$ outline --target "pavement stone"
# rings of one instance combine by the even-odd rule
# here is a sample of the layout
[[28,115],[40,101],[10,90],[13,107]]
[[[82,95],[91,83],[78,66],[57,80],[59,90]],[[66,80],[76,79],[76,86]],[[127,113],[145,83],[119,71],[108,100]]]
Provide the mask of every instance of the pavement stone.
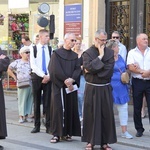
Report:
[[[129,113],[128,128],[128,132],[132,135],[134,136],[133,139],[127,139],[123,138],[120,136],[121,132],[121,129],[119,124],[119,120],[116,109],[114,107],[115,120],[116,124],[117,140],[117,144],[118,144],[130,147],[135,147],[135,149],[142,150],[147,149],[145,150],[150,150],[150,145],[149,138],[150,140],[149,121],[148,116],[142,120],[144,125],[145,131],[142,137],[135,137],[136,132],[133,121],[133,106],[131,105],[129,105]],[[11,128],[13,128],[14,124],[16,126],[18,126],[18,128],[27,128],[24,130],[28,130],[29,134],[29,135],[23,138],[27,138],[31,139],[28,137],[33,135],[30,132],[34,126],[33,123],[24,123],[22,124],[18,123],[18,112],[17,99],[17,95],[16,91],[8,91],[10,92],[5,91],[5,98],[7,125]],[[50,140],[51,136],[51,135],[45,133],[45,128],[42,124],[41,127],[41,134],[47,134],[45,135],[47,136],[41,136],[41,142],[42,140],[43,142],[42,138],[44,137],[46,141],[47,140]],[[37,148],[36,147],[34,144],[38,144],[39,145],[41,143],[36,143],[35,139],[34,141],[33,139],[33,150]],[[60,144],[59,144],[53,148],[51,147],[50,149],[58,150],[60,146]],[[80,137],[75,137],[75,141],[79,141],[80,139]],[[84,148],[85,145],[86,144],[81,142],[80,148],[82,146]],[[10,140],[10,143],[12,142],[12,146],[14,145],[13,141],[11,141],[11,139],[7,139]],[[75,143],[77,147],[78,148],[74,148],[77,149],[79,148],[78,145],[80,144]],[[64,147],[61,147],[62,150],[66,148],[64,144]],[[33,137],[40,134],[38,132],[35,136],[34,134]],[[24,148],[21,148],[20,149],[20,150],[24,150]],[[22,143],[21,147],[22,146],[23,147],[24,143]],[[44,150],[49,149],[45,147]],[[12,131],[8,131],[8,133],[9,135],[9,132],[13,132]],[[25,149],[29,150],[28,149],[28,148],[25,148]],[[15,134],[14,137],[15,139]],[[21,140],[23,141],[23,139]],[[38,140],[37,142],[39,142]],[[70,148],[71,150],[71,147]]]

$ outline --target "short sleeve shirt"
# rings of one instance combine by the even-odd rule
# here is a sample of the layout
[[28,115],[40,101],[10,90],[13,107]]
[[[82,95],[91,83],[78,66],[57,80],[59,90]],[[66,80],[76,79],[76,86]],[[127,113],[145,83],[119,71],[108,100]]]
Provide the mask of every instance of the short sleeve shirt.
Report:
[[31,79],[30,72],[31,74],[31,69],[29,61],[27,62],[25,62],[21,59],[17,59],[19,60],[16,60],[9,65],[10,68],[15,71],[17,78],[17,80],[27,79]]
[[[146,49],[144,53],[144,56],[139,49],[138,48],[138,47],[135,48],[129,51],[127,59],[127,65],[132,64],[138,64],[140,68],[146,70],[150,70],[150,49],[148,46]],[[142,74],[133,73],[132,71],[131,75],[135,78],[143,79],[141,75]],[[144,78],[145,80],[149,80],[150,78]]]

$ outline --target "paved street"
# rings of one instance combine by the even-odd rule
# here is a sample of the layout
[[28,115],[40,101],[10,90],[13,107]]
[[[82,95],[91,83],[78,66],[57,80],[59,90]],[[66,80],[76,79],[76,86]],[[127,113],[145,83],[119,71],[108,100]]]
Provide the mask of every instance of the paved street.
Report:
[[[84,150],[85,148],[86,143],[81,142],[80,137],[73,137],[73,141],[71,142],[67,142],[65,141],[54,144],[50,143],[50,138],[51,140],[52,135],[45,133],[45,129],[44,126],[41,126],[41,131],[40,133],[32,134],[29,132],[31,131],[33,127],[33,123],[24,123],[22,124],[18,123],[18,115],[17,100],[16,95],[5,95],[6,107],[7,121],[8,137],[4,140],[0,140],[0,145],[3,145],[5,148],[5,150]],[[118,140],[118,144],[112,144],[111,147],[115,150],[150,150],[150,144],[149,139],[150,135],[149,128],[149,122],[147,116],[144,120],[143,118],[143,122],[145,129],[144,136],[140,138],[134,137],[134,139],[125,139],[120,137],[120,135],[121,129],[120,129],[118,117],[115,111],[116,127]],[[129,120],[128,131],[134,136],[136,132],[134,128],[132,117],[132,106],[129,106]],[[99,146],[95,146],[95,150],[97,150],[101,148]]]
[[[5,140],[0,141],[1,145],[5,146],[5,150],[84,150],[85,144],[87,143],[84,143],[80,142],[80,138],[79,137],[75,138],[72,139],[75,139],[71,142],[60,142],[56,144],[51,144],[49,141],[51,137],[51,135],[46,134],[44,131],[44,130],[39,133],[35,134],[31,134],[30,132],[31,128],[29,127],[13,125],[14,124],[8,124],[8,129],[9,137]],[[141,150],[143,149],[139,148],[127,146],[116,144],[112,145],[112,147],[115,150]],[[95,149],[96,150],[100,149],[98,145]]]

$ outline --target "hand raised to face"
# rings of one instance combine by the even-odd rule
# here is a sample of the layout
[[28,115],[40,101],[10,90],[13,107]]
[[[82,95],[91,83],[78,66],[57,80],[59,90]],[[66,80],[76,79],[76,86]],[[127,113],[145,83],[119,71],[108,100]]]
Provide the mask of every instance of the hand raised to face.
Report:
[[6,56],[7,55],[1,54],[0,57],[0,59],[4,59]]
[[104,55],[104,49],[105,45],[104,44],[102,45],[99,44],[98,46],[99,54],[102,58]]

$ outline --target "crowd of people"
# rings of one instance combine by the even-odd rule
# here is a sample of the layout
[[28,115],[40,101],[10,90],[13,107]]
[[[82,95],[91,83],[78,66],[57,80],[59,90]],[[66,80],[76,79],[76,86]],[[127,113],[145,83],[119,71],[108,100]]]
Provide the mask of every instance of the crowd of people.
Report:
[[[36,37],[34,45],[27,36],[22,37],[22,42],[23,46],[19,51],[21,58],[10,63],[8,57],[0,50],[0,124],[0,139],[4,139],[7,135],[4,97],[1,77],[4,70],[17,82],[19,123],[30,122],[34,117],[34,127],[31,132],[32,133],[40,132],[41,120],[41,114],[43,115],[45,119],[44,124],[46,129],[46,133],[54,135],[49,142],[56,143],[60,141],[60,140],[71,141],[73,136],[81,136],[81,142],[88,142],[84,149],[88,150],[92,150],[95,145],[100,145],[103,150],[112,150],[109,144],[117,143],[116,129],[114,115],[114,107],[117,107],[121,130],[121,137],[131,139],[134,137],[127,131],[128,118],[129,86],[121,81],[121,75],[123,72],[130,71],[131,75],[131,87],[132,85],[134,116],[133,118],[136,131],[136,137],[141,137],[145,129],[143,128],[142,120],[145,116],[145,101],[147,102],[148,114],[150,120],[150,68],[148,64],[150,60],[150,49],[148,46],[148,36],[143,33],[138,34],[136,39],[137,45],[136,47],[128,52],[125,46],[121,42],[121,37],[118,31],[114,31],[111,36],[111,39],[108,40],[107,33],[102,29],[96,31],[95,33],[93,45],[86,50],[82,50],[82,41],[81,37],[77,37],[72,33],[66,33],[63,41],[60,41],[57,49],[53,51],[51,46],[49,46],[49,31],[43,28]],[[41,113],[40,107],[41,103],[43,104],[43,112]],[[0,146],[0,150],[4,147]]]

